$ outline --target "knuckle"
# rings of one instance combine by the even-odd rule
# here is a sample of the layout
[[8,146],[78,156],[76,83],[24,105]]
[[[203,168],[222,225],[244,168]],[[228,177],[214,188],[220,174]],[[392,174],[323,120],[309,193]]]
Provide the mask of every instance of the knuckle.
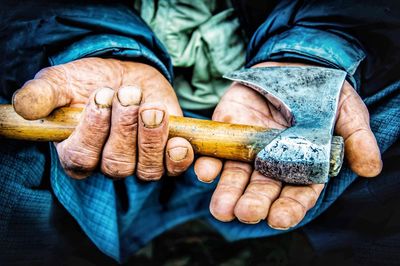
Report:
[[250,174],[252,170],[252,166],[249,164],[245,163],[241,163],[228,161],[228,162],[225,163],[224,170],[237,173],[244,175],[248,175]]
[[159,167],[163,165],[163,152],[161,151],[147,151],[139,150],[139,162],[142,166],[149,167]]
[[153,181],[160,180],[164,173],[164,170],[156,169],[151,169],[143,168],[138,166],[137,173],[137,177],[142,180],[147,181]]
[[243,189],[246,185],[248,181],[248,177],[245,175],[239,172],[229,172],[223,171],[219,184],[227,189],[231,187],[237,189]]
[[131,162],[135,161],[136,157],[136,134],[133,132],[128,132],[125,130],[120,130],[112,128],[103,150],[103,158],[109,159],[111,160],[115,159],[119,161],[126,162]]
[[213,196],[213,197],[210,204],[210,211],[213,217],[220,221],[225,222],[231,221],[235,218],[234,213],[235,202],[233,198],[228,195],[221,195],[217,196]]
[[139,158],[138,169],[152,169],[148,172],[161,172],[160,169],[163,169],[163,151],[161,148],[155,147],[145,146],[141,145],[139,149]]
[[[131,123],[124,121],[119,121],[117,126],[116,128],[116,132],[125,139],[126,139],[130,142],[132,142],[136,140],[137,124],[137,122],[133,122]],[[113,131],[115,130],[114,128]]]
[[138,169],[136,172],[137,177],[141,180],[144,181],[157,181],[161,179],[164,174],[164,171],[160,171],[154,170],[156,171],[145,169]]
[[283,196],[285,198],[290,199],[290,200],[299,204],[306,210],[307,210],[313,207],[318,199],[319,193],[314,189],[310,186],[305,186],[303,187],[292,187],[284,191]]
[[86,111],[86,115],[84,121],[84,122],[87,126],[87,128],[90,128],[90,131],[98,133],[100,132],[101,133],[108,132],[110,123],[109,117],[107,111],[104,111],[104,109],[98,109],[90,108]]
[[129,130],[138,128],[137,127],[138,123],[137,111],[135,112],[131,112],[127,111],[129,112],[124,112],[119,114],[116,121],[120,127],[124,128],[128,128]]
[[73,142],[77,148],[73,149],[79,153],[83,153],[91,155],[94,157],[92,154],[100,154],[102,148],[108,135],[108,128],[106,129],[99,127],[99,125],[93,126],[88,125],[84,128],[90,128],[90,130],[84,130],[76,131],[71,137],[71,142]]
[[63,149],[61,154],[60,159],[62,165],[65,170],[70,171],[81,173],[85,173],[94,170],[97,164],[97,160],[91,155],[86,152],[78,150],[68,149]]
[[263,178],[251,180],[250,185],[249,183],[248,189],[252,191],[258,191],[268,195],[274,195],[279,194],[282,188],[282,184],[280,181],[265,177],[263,177]]
[[113,178],[117,179],[124,178],[133,174],[135,169],[135,164],[134,162],[130,162],[122,159],[118,159],[111,157],[107,156],[103,156],[101,164],[101,171],[106,175]]
[[273,189],[272,192],[269,187],[264,188],[256,187],[252,184],[251,184],[247,187],[245,196],[252,200],[253,204],[262,205],[268,205],[279,195],[279,191]]
[[[219,182],[217,186],[217,189],[219,193],[226,195],[242,195],[242,194],[244,190],[244,186],[240,184],[231,183],[227,183],[229,184]],[[217,199],[219,199],[218,197]]]
[[305,213],[308,209],[306,205],[307,204],[305,204],[295,197],[290,196],[286,195],[282,196],[278,199],[281,206],[279,207],[283,208],[284,207],[288,208],[288,211],[293,214],[293,213],[297,213],[300,209]]
[[156,140],[152,141],[141,141],[140,145],[139,146],[140,152],[144,154],[149,154],[153,156],[153,155],[158,154],[162,154],[164,149],[164,144],[159,141]]

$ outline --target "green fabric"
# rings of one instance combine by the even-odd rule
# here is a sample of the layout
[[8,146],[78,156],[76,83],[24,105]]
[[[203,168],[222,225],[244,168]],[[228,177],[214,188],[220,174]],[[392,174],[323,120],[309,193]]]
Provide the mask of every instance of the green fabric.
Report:
[[245,64],[245,41],[237,18],[228,1],[207,0],[201,1],[174,0],[166,1],[143,0],[136,2],[136,7],[139,11],[141,16],[149,25],[168,50],[175,68],[175,79],[173,84],[182,108],[195,110],[212,108],[217,104],[230,82],[222,78],[224,74],[240,68]]

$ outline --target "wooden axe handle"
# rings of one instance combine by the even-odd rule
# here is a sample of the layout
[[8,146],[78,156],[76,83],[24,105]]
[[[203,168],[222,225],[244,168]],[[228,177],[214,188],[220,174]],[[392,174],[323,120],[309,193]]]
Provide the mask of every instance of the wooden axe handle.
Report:
[[[264,128],[263,127],[233,124],[198,119],[170,116],[169,119],[169,138],[176,137],[182,137],[188,140],[192,145],[196,154],[232,160],[248,162],[252,162],[260,150],[281,132],[281,130]],[[82,108],[78,108],[66,107],[57,109],[51,113],[48,117],[36,120],[25,120],[14,111],[12,105],[0,105],[0,137],[14,139],[34,141],[54,141],[58,142],[67,138],[73,131],[79,121],[82,110]],[[341,137],[334,136],[332,143],[330,176],[335,176],[339,171],[342,163],[343,155],[343,141]]]

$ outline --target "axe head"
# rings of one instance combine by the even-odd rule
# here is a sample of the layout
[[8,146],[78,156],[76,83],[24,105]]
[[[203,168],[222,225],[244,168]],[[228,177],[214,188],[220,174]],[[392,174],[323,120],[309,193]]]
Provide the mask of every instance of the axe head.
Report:
[[291,126],[267,144],[265,148],[258,153],[255,162],[255,169],[264,175],[273,178],[292,184],[302,184],[325,183],[329,178],[330,156],[331,144],[340,92],[347,72],[319,67],[267,67],[239,70],[225,76],[227,78],[245,85],[255,90],[261,94],[280,111]]

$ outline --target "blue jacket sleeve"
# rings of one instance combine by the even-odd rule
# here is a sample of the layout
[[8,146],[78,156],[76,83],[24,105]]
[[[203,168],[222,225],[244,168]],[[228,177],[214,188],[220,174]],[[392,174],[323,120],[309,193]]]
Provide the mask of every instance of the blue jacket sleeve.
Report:
[[[253,36],[249,45],[247,67],[263,61],[293,61],[310,63],[345,70],[348,75],[348,79],[355,88],[359,89],[363,81],[370,81],[371,77],[375,78],[386,71],[397,71],[399,62],[394,59],[399,57],[398,50],[399,43],[398,12],[399,4],[391,0],[386,0],[377,2],[353,1],[342,2],[325,0],[305,1],[279,1],[279,2]],[[379,81],[391,82],[390,77],[396,78],[395,72],[390,75],[386,72],[385,79],[381,77]],[[370,94],[374,93],[378,88],[363,88]],[[369,87],[372,82],[367,82]],[[378,85],[374,81],[374,86]]]
[[81,58],[93,56],[118,58],[124,60],[133,60],[149,64],[157,68],[171,83],[172,77],[172,66],[168,54],[150,29],[133,10],[132,4],[121,1],[81,1],[72,0],[67,2],[60,0],[49,1],[41,0],[24,1],[20,3],[10,1],[1,1],[0,10],[0,96],[6,99],[10,99],[13,92],[17,89],[27,80],[32,78],[40,69],[49,65],[60,64]]
[[296,26],[283,32],[275,35],[267,39],[258,50],[248,63],[249,66],[265,61],[297,61],[308,62],[323,66],[341,69],[347,72],[349,80],[355,87],[356,83],[354,76],[358,67],[363,59],[365,58],[365,54],[360,45],[352,38],[345,39],[335,34],[317,29],[310,28],[299,26]]

